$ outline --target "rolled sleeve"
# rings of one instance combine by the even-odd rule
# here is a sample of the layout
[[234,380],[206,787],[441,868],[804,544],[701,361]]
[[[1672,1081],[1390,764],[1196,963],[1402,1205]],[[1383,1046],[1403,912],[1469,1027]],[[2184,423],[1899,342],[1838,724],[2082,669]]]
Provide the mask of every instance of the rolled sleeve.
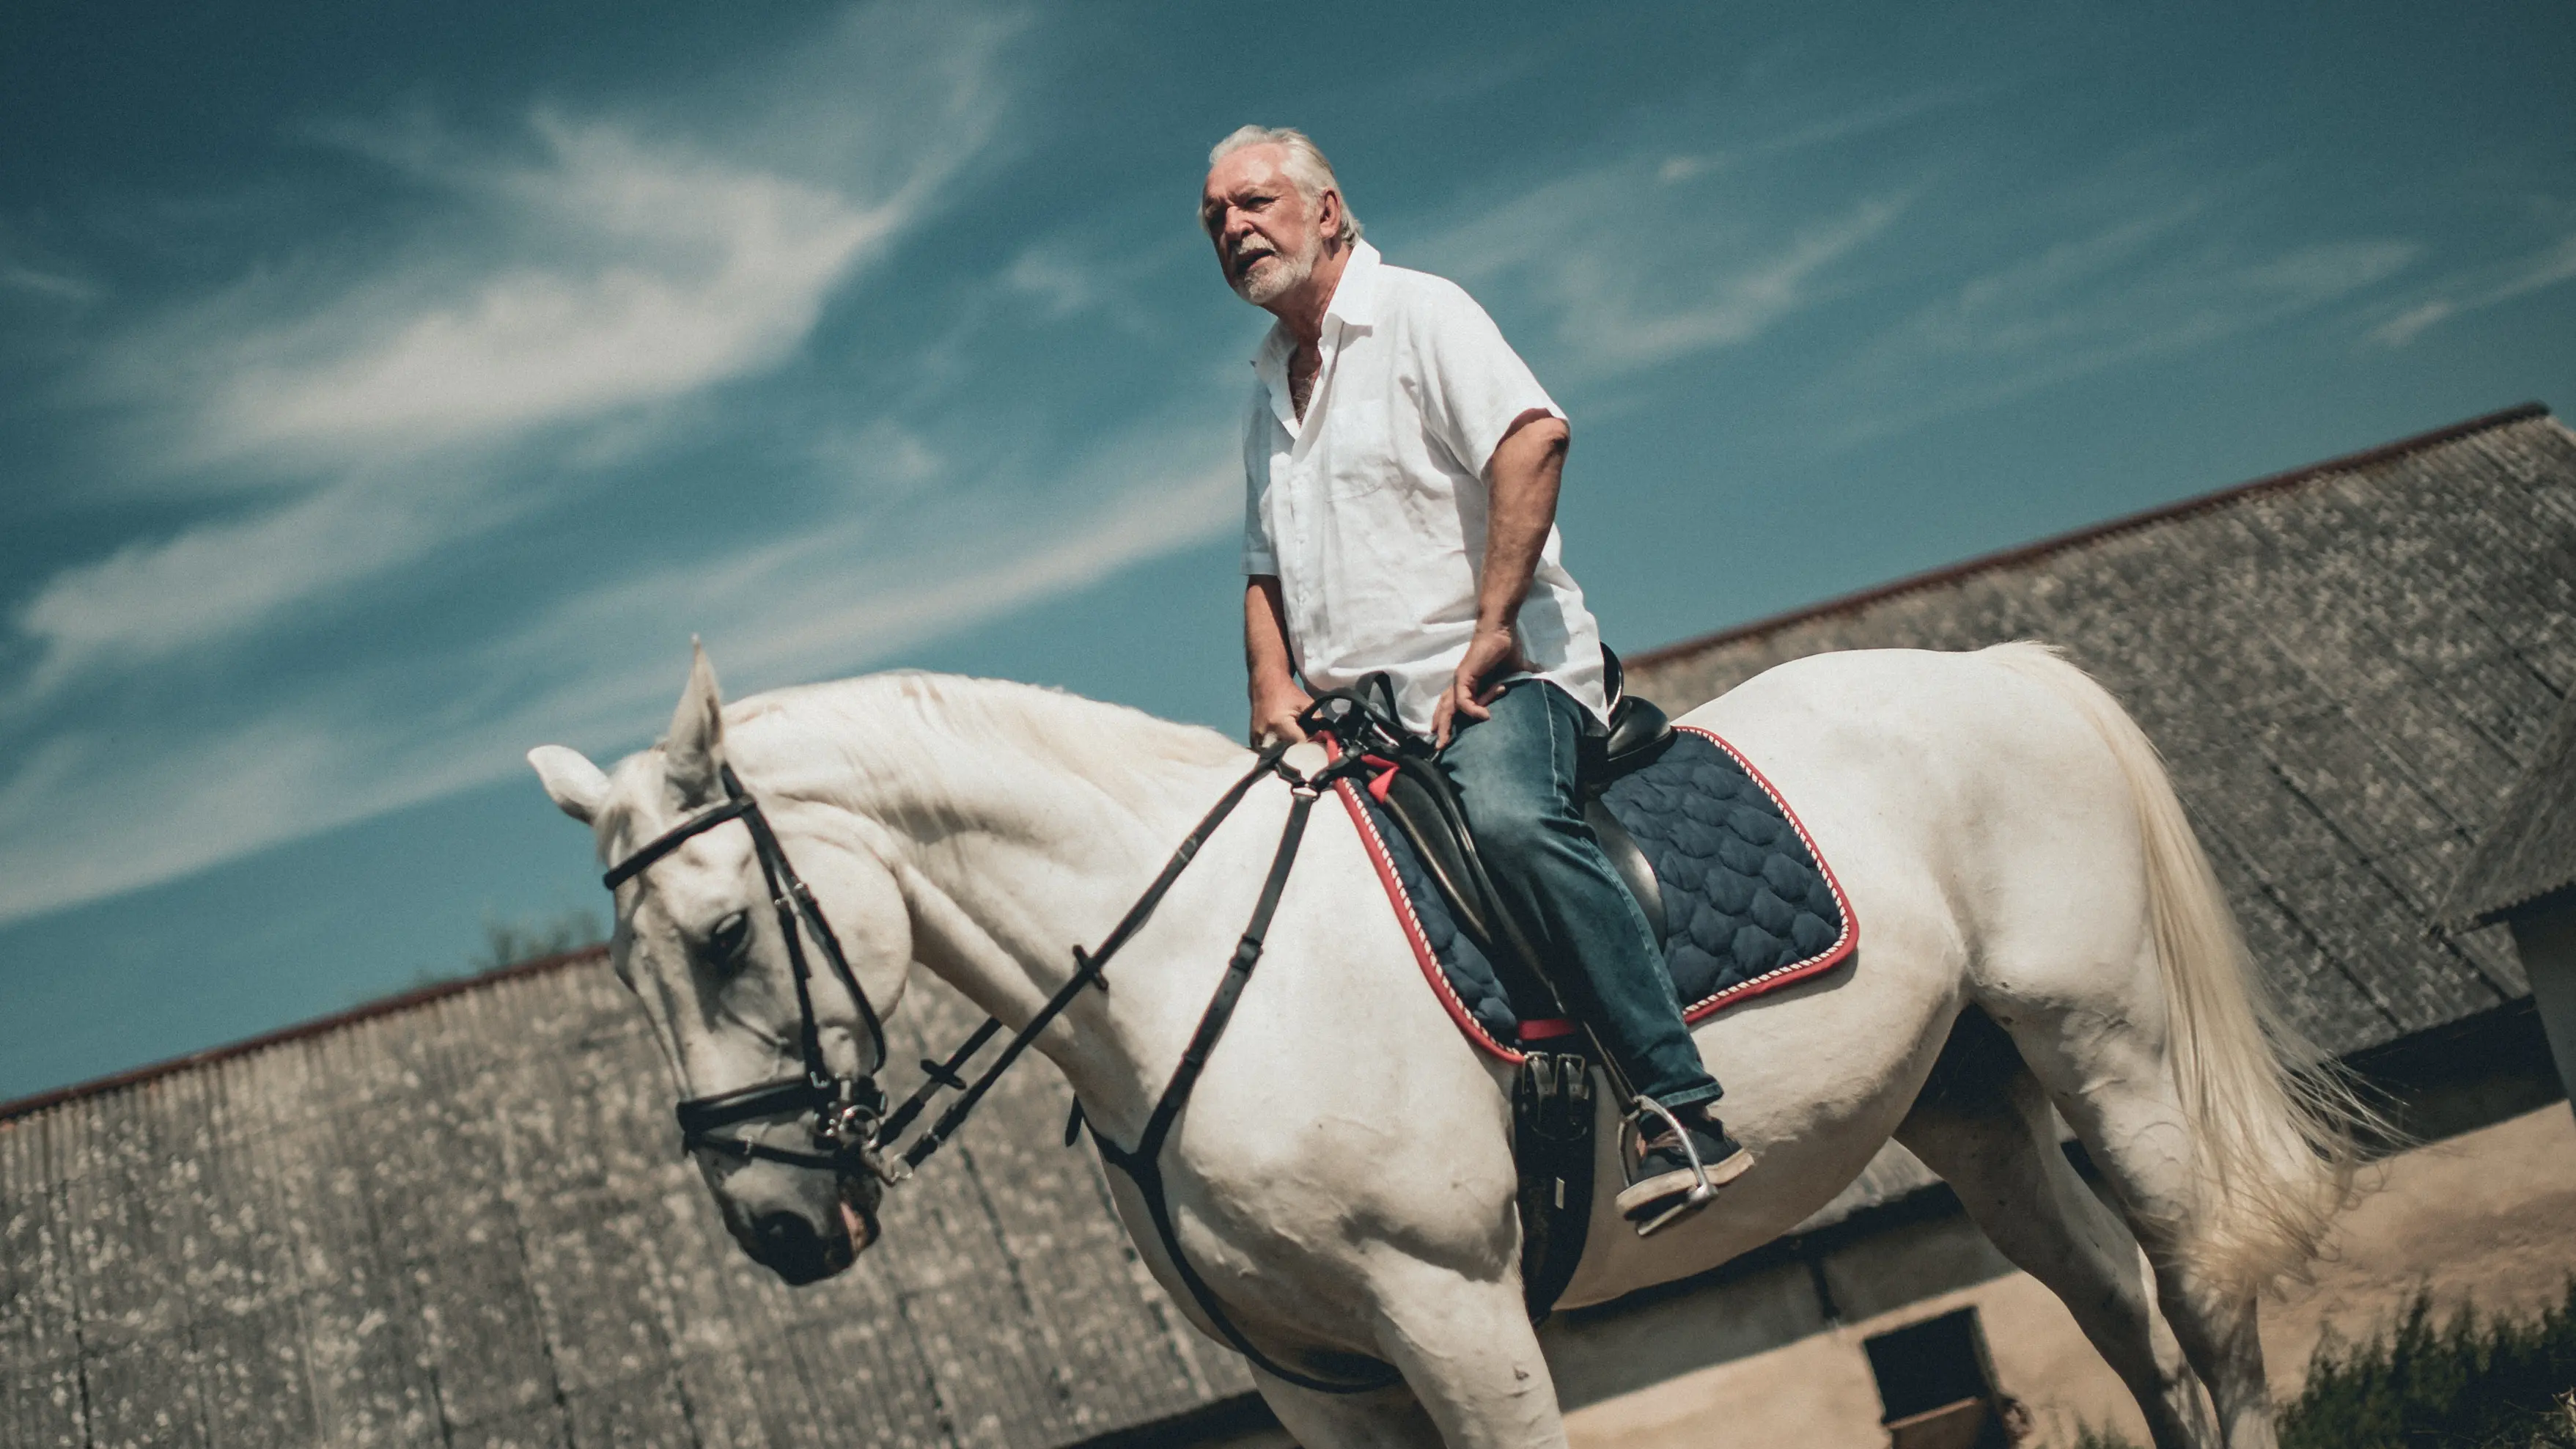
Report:
[[1262,424],[1266,422],[1266,394],[1255,392],[1254,413],[1244,432],[1245,506],[1242,551],[1242,572],[1248,576],[1274,576],[1280,573],[1275,547],[1270,537],[1262,505],[1268,481],[1267,436]]
[[1260,516],[1258,494],[1248,492],[1242,554],[1242,572],[1248,576],[1275,576],[1280,572],[1275,552],[1272,548]]
[[1443,283],[1440,305],[1426,309],[1425,328],[1415,343],[1427,364],[1427,414],[1442,443],[1462,466],[1482,478],[1494,452],[1518,419],[1536,410],[1564,421],[1565,417],[1486,312],[1462,289]]

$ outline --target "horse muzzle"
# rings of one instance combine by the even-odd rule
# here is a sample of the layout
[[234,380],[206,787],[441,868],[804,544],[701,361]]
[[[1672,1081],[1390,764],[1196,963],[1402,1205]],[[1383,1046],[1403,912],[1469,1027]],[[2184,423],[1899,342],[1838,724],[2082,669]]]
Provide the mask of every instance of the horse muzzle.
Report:
[[847,1176],[838,1179],[822,1202],[782,1202],[726,1212],[727,1225],[743,1252],[790,1286],[804,1286],[840,1274],[881,1235],[877,1212],[883,1188],[871,1178]]
[[839,1216],[848,1244],[848,1255],[851,1260],[874,1244],[882,1234],[878,1212],[885,1188],[883,1181],[874,1174],[864,1176],[846,1175],[840,1179],[835,1198]]

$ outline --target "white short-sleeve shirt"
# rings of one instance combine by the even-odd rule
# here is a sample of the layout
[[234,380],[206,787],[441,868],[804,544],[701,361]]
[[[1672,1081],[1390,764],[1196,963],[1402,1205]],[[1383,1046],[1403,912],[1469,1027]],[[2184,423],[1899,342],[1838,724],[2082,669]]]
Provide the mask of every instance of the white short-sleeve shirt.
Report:
[[[1322,325],[1319,369],[1302,423],[1292,405],[1285,365],[1293,343],[1275,325],[1252,363],[1258,377],[1244,437],[1247,492],[1243,571],[1280,578],[1289,640],[1299,673],[1315,689],[1347,688],[1372,671],[1390,672],[1406,724],[1425,733],[1473,634],[1489,509],[1488,462],[1513,421],[1532,410],[1564,417],[1477,302],[1446,279],[1385,264],[1375,248],[1361,241],[1348,261]],[[1534,674],[1558,684],[1597,714],[1606,711],[1598,627],[1560,559],[1560,536],[1551,528],[1517,625]]]

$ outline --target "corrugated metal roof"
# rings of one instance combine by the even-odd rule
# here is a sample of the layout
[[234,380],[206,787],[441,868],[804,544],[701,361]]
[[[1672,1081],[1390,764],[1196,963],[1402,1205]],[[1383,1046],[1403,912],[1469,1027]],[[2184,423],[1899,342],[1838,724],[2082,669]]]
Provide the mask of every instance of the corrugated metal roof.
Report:
[[1872,647],[1972,648],[2023,636],[2059,643],[2119,696],[2162,750],[2260,959],[2305,1027],[2338,1053],[2361,1049],[2527,995],[2528,984],[2501,930],[2448,935],[2433,929],[2454,876],[2540,748],[2576,676],[2576,436],[2532,405],[1642,656],[1629,666],[1633,686],[1678,713],[1781,661],[1827,650]]
[[[790,1291],[728,1240],[697,1172],[678,1158],[666,1073],[639,1012],[596,954],[583,956],[54,1103],[0,1127],[0,1445],[241,1444],[1058,1445],[1248,1390],[1240,1363],[1186,1326],[1146,1275],[1109,1212],[1091,1155],[1058,1146],[1067,1092],[1051,1072],[1014,1073],[936,1170],[887,1198],[884,1245],[839,1279]],[[935,983],[919,983],[891,1030],[899,1060],[973,1025],[965,1005]]]

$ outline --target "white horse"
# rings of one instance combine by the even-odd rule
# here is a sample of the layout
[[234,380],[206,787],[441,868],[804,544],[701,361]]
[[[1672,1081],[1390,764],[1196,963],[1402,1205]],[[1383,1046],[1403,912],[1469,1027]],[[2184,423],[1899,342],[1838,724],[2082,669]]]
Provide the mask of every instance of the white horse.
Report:
[[[1846,889],[1862,931],[1851,964],[1708,1019],[1696,1039],[1725,1084],[1725,1122],[1759,1162],[1699,1216],[1640,1241],[1599,1196],[1586,1258],[1562,1303],[1578,1306],[1702,1271],[1771,1240],[1833,1198],[1892,1136],[1943,1176],[2004,1255],[2054,1289],[2139,1401],[2159,1449],[2275,1444],[2256,1322],[2258,1293],[2306,1264],[2347,1191],[2360,1108],[2271,1015],[2209,867],[2149,743],[2105,690],[2040,645],[2014,644],[1963,655],[1884,650],[1816,656],[1774,669],[1688,716],[1736,744],[1792,802]],[[1401,1371],[1400,1387],[1332,1396],[1257,1374],[1265,1399],[1303,1444],[1555,1445],[1565,1440],[1550,1373],[1523,1311],[1506,1068],[1471,1048],[1427,989],[1351,822],[1329,799],[1316,812],[1259,969],[1162,1157],[1180,1244],[1244,1334],[1276,1361],[1317,1371],[1366,1355]],[[589,825],[610,863],[723,797],[721,767],[735,769],[841,935],[861,989],[890,1012],[916,961],[1016,1030],[1073,972],[1070,946],[1097,942],[1251,756],[1215,733],[1024,685],[895,673],[768,693],[726,707],[701,653],[665,741],[607,773],[552,745],[529,756],[557,805]],[[799,1073],[798,1003],[748,832],[729,825],[696,835],[618,891],[614,967],[643,1002],[684,1096],[707,1096]],[[1114,991],[1084,991],[1036,1044],[1069,1079],[1095,1132],[1133,1145],[1250,916],[1291,800],[1277,778],[1258,785],[1111,970]],[[874,1237],[875,1181],[700,1151],[705,1177],[743,1247],[794,1281],[839,1271]],[[818,970],[813,1003],[835,1073],[879,1068],[849,991]],[[1150,1268],[1203,1330],[1129,1181],[1111,1174],[1117,1207]],[[2072,1126],[2121,1208],[2105,1210],[2059,1151],[2050,1106]],[[745,1135],[802,1143],[785,1111]],[[1954,1028],[2014,1050],[1950,1051]]]

